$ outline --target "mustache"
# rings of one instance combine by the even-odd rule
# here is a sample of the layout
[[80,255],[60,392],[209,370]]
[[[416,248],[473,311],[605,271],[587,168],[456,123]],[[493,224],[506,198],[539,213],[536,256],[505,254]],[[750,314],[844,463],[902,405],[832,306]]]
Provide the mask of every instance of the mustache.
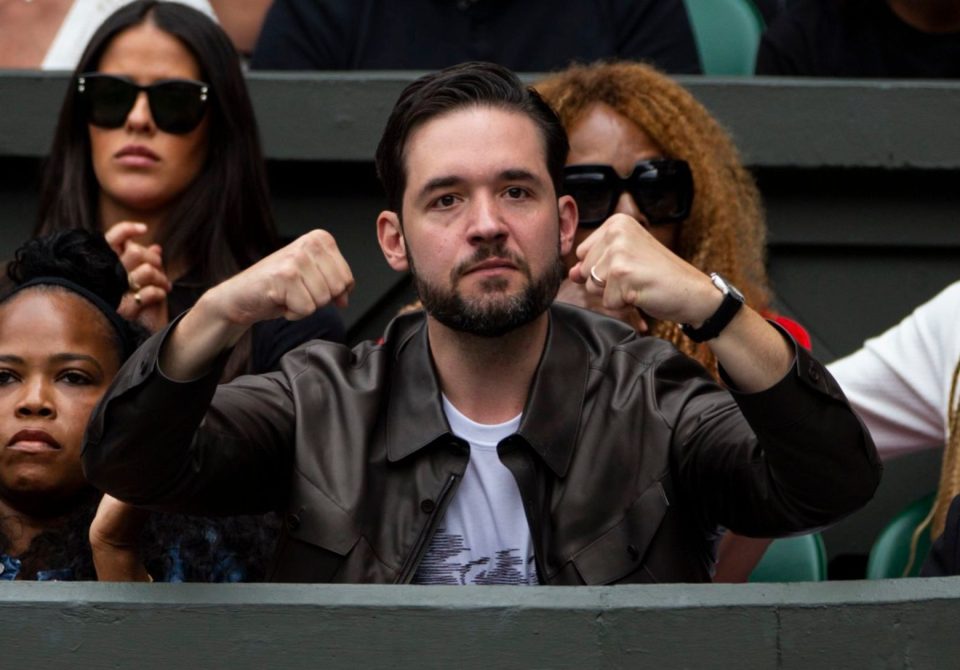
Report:
[[451,271],[451,280],[455,285],[459,278],[468,273],[473,266],[492,258],[503,260],[512,264],[529,277],[530,272],[528,263],[516,254],[506,249],[503,242],[486,242],[480,244],[470,258],[457,264]]

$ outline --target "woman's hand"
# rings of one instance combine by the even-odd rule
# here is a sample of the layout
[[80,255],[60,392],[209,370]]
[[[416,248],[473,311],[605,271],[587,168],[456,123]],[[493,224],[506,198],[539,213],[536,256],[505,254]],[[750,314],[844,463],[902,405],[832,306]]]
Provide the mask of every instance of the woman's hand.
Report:
[[95,567],[99,581],[137,581],[146,582],[153,581],[143,564],[139,549],[139,538],[149,513],[105,494],[101,501],[89,530],[89,538]]
[[166,326],[168,322],[167,296],[172,287],[165,270],[162,258],[162,248],[156,244],[145,246],[133,240],[147,232],[147,226],[141,223],[129,222],[121,222],[112,226],[105,234],[106,241],[119,257],[127,273],[130,290],[125,294],[118,311],[124,318],[137,321],[152,332],[156,332]]

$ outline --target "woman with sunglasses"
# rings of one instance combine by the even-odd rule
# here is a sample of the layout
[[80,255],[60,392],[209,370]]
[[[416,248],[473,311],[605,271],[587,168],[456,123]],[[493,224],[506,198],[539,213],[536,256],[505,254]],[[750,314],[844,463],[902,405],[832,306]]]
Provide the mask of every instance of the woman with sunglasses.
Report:
[[[801,345],[810,348],[809,336],[801,326],[770,311],[771,296],[764,267],[765,225],[758,189],[740,161],[730,137],[690,93],[651,66],[624,62],[572,67],[538,84],[537,89],[558,113],[571,140],[563,186],[577,201],[579,218],[575,247],[614,213],[627,214],[647,228],[658,241],[701,271],[718,274],[744,294],[747,303],[785,327]],[[654,321],[634,308],[612,312],[580,285],[566,280],[557,299],[609,314],[630,323],[639,331],[666,339],[718,377],[717,362],[707,345],[689,339],[678,324]],[[727,535],[719,546],[716,581],[745,581],[770,542]],[[566,259],[568,267],[577,262],[575,257]]]
[[[226,34],[208,16],[177,3],[140,0],[117,11],[99,28],[85,50],[64,101],[43,183],[37,234],[74,227],[103,232],[127,269],[130,287],[120,311],[154,331],[191,306],[205,290],[280,247],[269,206],[266,179],[255,119],[236,53]],[[343,340],[343,325],[335,308],[327,308],[297,323],[280,320],[263,324],[236,348],[225,376],[272,369],[285,351],[311,338]]]

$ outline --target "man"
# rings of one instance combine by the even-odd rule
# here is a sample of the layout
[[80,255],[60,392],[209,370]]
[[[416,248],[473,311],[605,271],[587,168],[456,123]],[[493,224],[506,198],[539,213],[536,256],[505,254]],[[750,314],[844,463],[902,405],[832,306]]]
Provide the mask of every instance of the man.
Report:
[[578,214],[572,198],[557,195],[567,149],[566,135],[552,110],[510,72],[496,65],[467,63],[420,79],[407,88],[393,110],[376,156],[390,205],[377,220],[378,241],[391,268],[412,272],[426,311],[394,320],[382,345],[364,344],[353,350],[317,341],[285,356],[280,372],[215,387],[220,367],[231,345],[257,320],[301,317],[332,301],[343,304],[354,279],[330,235],[315,231],[205,294],[192,310],[136,353],[90,422],[83,459],[93,484],[125,500],[154,508],[211,513],[254,512],[282,506],[288,523],[278,549],[274,579],[289,581],[590,584],[709,580],[716,525],[755,535],[786,534],[826,524],[866,503],[878,483],[880,469],[872,443],[826,370],[743,303],[721,278],[712,280],[661,246],[633,219],[617,214],[577,249],[579,261],[569,273],[613,309],[632,303],[655,318],[685,322],[691,335],[709,340],[737,396],[715,385],[702,368],[660,340],[639,337],[625,324],[577,308],[551,304],[563,275],[560,257],[571,249]]
[[406,0],[274,0],[266,16],[250,64],[255,70],[432,70],[470,60],[490,60],[518,71],[545,72],[567,67],[570,63],[613,58],[643,60],[673,74],[699,74],[702,70],[684,0]]
[[863,78],[891,78],[950,79],[960,77],[960,0],[797,0],[771,23],[763,35],[758,49],[756,73],[764,75]]

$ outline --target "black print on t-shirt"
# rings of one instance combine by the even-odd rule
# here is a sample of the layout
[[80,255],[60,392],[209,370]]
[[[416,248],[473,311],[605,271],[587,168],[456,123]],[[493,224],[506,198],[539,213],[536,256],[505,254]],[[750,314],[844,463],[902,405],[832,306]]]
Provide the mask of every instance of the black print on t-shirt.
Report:
[[526,558],[521,556],[519,548],[503,549],[496,552],[493,557],[481,557],[470,561],[458,560],[463,555],[469,556],[470,549],[464,545],[464,538],[460,535],[446,533],[441,529],[434,535],[430,547],[422,560],[414,579],[414,583],[429,585],[524,585],[537,583],[535,570],[532,565],[527,572],[530,576],[528,582],[523,567],[525,562],[532,562],[533,557]]

